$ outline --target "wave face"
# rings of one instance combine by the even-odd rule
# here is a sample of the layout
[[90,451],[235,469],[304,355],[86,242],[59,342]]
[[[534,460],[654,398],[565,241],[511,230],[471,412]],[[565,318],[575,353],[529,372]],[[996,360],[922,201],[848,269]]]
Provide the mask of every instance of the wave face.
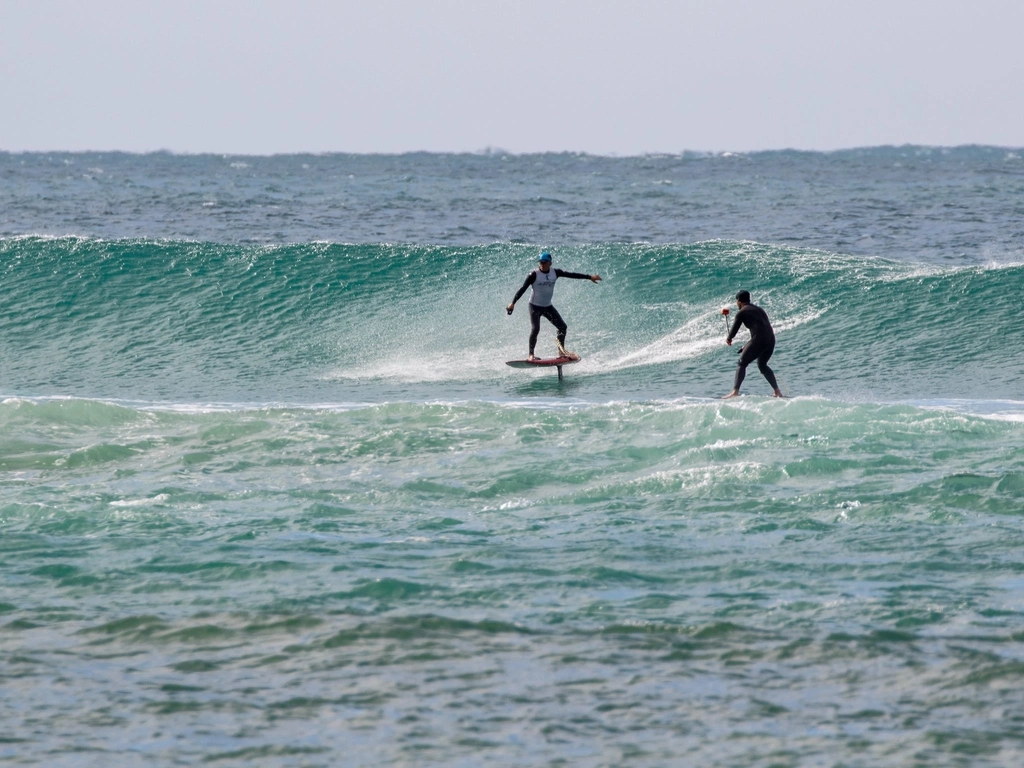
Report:
[[[512,397],[546,385],[543,378],[508,369],[503,360],[525,356],[528,327],[525,296],[512,320],[503,310],[533,264],[536,248],[509,244],[474,247],[314,244],[286,246],[240,246],[170,241],[22,237],[0,240],[6,307],[0,329],[0,352],[6,362],[3,385],[7,393],[193,402],[346,402],[351,400]],[[1019,398],[1024,363],[1011,351],[1022,347],[1024,332],[1008,299],[1024,292],[1024,265],[946,267],[907,263],[743,242],[715,241],[685,246],[605,245],[558,249],[558,266],[603,275],[603,284],[561,280],[555,302],[570,324],[569,343],[585,360],[571,370],[576,389],[560,389],[586,398],[707,396],[728,390],[736,353],[722,344],[725,328],[719,311],[738,287],[748,288],[771,315],[779,340],[773,363],[791,393],[867,399]],[[553,335],[545,320],[539,351],[553,352]],[[746,387],[756,394],[767,385],[753,372]]]

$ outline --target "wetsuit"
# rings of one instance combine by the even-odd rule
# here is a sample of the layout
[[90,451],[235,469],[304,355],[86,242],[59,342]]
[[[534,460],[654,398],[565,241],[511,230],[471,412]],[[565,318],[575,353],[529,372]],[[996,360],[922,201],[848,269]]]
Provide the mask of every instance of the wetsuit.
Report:
[[759,369],[775,391],[779,389],[773,370],[767,364],[774,351],[775,343],[775,336],[766,312],[761,308],[752,304],[746,304],[737,313],[728,337],[731,342],[743,324],[751,333],[751,339],[742,347],[734,382],[734,390],[738,391],[744,379],[747,366],[756,358]]
[[514,296],[513,303],[517,302],[529,287],[534,286],[529,303],[530,310],[531,332],[529,339],[529,354],[533,356],[540,329],[540,319],[545,316],[556,328],[558,332],[557,336],[559,345],[564,346],[567,329],[567,325],[552,304],[555,281],[560,277],[575,279],[590,279],[590,275],[566,271],[556,268],[549,269],[546,273],[538,268],[529,273],[523,284]]

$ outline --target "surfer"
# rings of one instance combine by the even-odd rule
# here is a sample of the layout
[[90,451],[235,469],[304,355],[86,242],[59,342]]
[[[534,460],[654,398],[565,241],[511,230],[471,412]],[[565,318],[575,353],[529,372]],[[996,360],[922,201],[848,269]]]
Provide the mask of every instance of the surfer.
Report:
[[736,295],[737,305],[739,309],[725,343],[730,346],[741,325],[745,326],[750,332],[752,338],[742,347],[734,381],[734,389],[723,398],[737,397],[748,366],[756,358],[759,370],[773,388],[775,397],[783,397],[774,373],[767,363],[773,353],[775,345],[775,336],[767,314],[763,309],[751,303],[750,292],[741,289]]
[[516,303],[529,287],[533,287],[529,304],[530,309],[531,331],[529,339],[529,362],[537,359],[534,354],[537,340],[539,334],[541,317],[545,317],[556,327],[559,352],[568,357],[578,358],[564,349],[567,326],[552,303],[553,292],[557,278],[561,277],[573,279],[588,279],[595,283],[603,279],[599,276],[565,271],[560,269],[552,269],[552,258],[549,252],[542,252],[538,259],[538,269],[531,271],[509,305],[506,308],[508,315],[512,314]]

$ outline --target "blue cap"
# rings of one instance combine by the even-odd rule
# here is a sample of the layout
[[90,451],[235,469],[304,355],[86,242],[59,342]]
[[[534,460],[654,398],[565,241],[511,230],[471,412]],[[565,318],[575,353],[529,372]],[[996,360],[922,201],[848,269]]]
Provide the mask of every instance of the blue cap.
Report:
[[538,260],[540,262],[551,262],[552,260],[550,253],[546,252],[542,252]]

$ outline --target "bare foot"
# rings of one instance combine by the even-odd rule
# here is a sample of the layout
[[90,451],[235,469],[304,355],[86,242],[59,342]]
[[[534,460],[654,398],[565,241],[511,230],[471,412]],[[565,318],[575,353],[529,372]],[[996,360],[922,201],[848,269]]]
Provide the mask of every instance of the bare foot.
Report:
[[720,399],[727,399],[739,396],[739,392],[738,390],[734,390],[728,394],[721,397]]
[[532,362],[537,360],[539,358],[536,358],[534,354],[530,354],[527,359],[527,361]]
[[773,396],[777,398],[784,398],[786,397],[780,390],[776,389]]

